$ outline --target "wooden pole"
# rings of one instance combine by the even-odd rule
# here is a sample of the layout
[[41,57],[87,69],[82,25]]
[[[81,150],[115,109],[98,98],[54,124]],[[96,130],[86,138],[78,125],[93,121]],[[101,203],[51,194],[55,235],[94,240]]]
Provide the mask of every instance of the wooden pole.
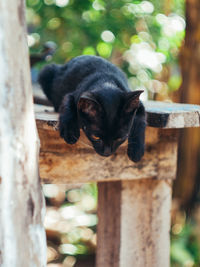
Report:
[[38,173],[38,162],[39,144],[34,117],[31,88],[30,73],[26,35],[26,26],[24,16],[24,0],[8,0],[6,1],[0,1],[0,62],[0,175],[1,181],[0,214],[0,266],[5,267],[39,267],[46,266],[46,243],[45,232],[42,223],[42,218],[44,214],[43,201]]
[[97,254],[97,267],[133,267],[159,267],[157,266],[170,267],[169,259],[170,243],[169,233],[170,227],[171,190],[171,182],[167,180],[144,179],[140,180],[112,182],[103,182],[98,183],[99,194],[98,211],[99,221],[98,225]]
[[[179,96],[178,101],[183,103],[200,104],[200,77],[199,73],[200,65],[200,57],[199,53],[200,45],[199,31],[200,27],[200,21],[199,17],[200,11],[200,0],[186,0],[186,32],[185,41],[180,51],[180,63],[183,81],[180,88],[177,92]],[[200,158],[200,128],[196,129],[193,128],[189,129],[183,129],[180,134],[179,143],[177,178],[174,185],[174,196],[180,199],[183,207],[190,214],[195,207],[195,205],[198,200],[198,193],[200,186],[200,170],[199,166]]]
[[[161,266],[166,267],[170,267],[170,237],[169,233],[170,229],[171,189],[172,181],[175,177],[176,173],[177,145],[177,132],[171,133],[161,129],[157,134],[156,149],[156,154],[154,155],[158,160],[156,165],[157,169],[157,177],[151,178],[130,180],[122,179],[120,181],[106,182],[99,181],[98,186],[98,217],[99,219],[97,233],[97,248],[96,267],[133,267],[156,267]],[[148,144],[145,151],[151,153],[153,146]],[[155,135],[152,140],[156,140]],[[169,169],[170,165],[174,167]]]

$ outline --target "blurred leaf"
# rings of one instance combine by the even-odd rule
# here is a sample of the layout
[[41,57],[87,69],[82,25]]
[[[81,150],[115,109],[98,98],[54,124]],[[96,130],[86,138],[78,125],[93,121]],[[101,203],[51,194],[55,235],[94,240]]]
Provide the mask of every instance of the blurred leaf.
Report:
[[178,90],[182,82],[182,79],[180,75],[175,75],[171,76],[168,82],[168,87],[169,85],[170,90],[175,91],[173,90]]
[[[169,90],[175,90],[179,85],[178,80],[171,79],[167,82],[165,76],[162,76],[162,67],[170,69],[172,64],[177,64],[177,60],[178,52],[184,36],[184,21],[181,16],[184,14],[184,0],[178,0],[171,1],[166,5],[165,1],[161,2],[157,0],[147,1],[135,1],[121,0],[117,1],[87,0],[82,1],[74,0],[27,0],[27,12],[28,32],[32,39],[33,33],[38,34],[39,38],[35,41],[29,42],[31,54],[41,50],[43,44],[48,41],[54,41],[57,45],[57,51],[53,56],[52,61],[59,63],[63,63],[74,57],[82,54],[95,55],[97,54],[105,58],[115,60],[115,55],[121,53],[121,59],[118,64],[127,73],[128,77],[139,77],[137,72],[145,71],[146,72],[151,71],[150,78],[156,81],[158,70],[160,74],[159,79],[169,85]],[[129,50],[131,45],[144,42],[152,47],[154,51],[154,56],[157,57],[156,52],[162,54],[167,59],[156,68],[156,72],[152,71],[147,67],[147,63],[140,66],[135,58],[131,60],[138,66],[137,71],[132,72],[132,64],[123,57],[124,53]],[[149,90],[145,82],[140,80],[139,83],[144,89]],[[149,60],[144,54],[143,61],[150,61]],[[167,15],[165,13],[166,9],[172,12]],[[158,60],[152,58],[151,61]]]

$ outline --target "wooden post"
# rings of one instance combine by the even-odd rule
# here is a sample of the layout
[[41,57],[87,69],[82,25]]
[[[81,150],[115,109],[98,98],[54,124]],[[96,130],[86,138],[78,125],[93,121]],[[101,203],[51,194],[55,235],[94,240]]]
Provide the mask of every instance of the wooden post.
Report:
[[[169,234],[170,228],[171,188],[172,181],[175,177],[176,173],[177,143],[176,132],[171,131],[161,130],[157,138],[156,146],[157,150],[154,156],[158,159],[157,166],[157,177],[152,178],[129,180],[122,179],[116,182],[98,182],[98,194],[99,198],[98,205],[98,215],[99,221],[97,235],[97,255],[96,266],[99,267],[133,267],[156,267],[161,266],[166,267],[170,267],[170,238]],[[149,144],[146,151],[152,152],[152,146]]]
[[24,0],[8,0],[6,1],[0,1],[0,84],[0,177],[1,181],[0,208],[0,266],[5,267],[39,267],[46,266],[46,241],[45,232],[42,223],[42,215],[44,215],[43,198],[39,181],[38,170],[39,140],[37,134],[33,110],[30,73],[26,35],[26,26],[24,16]]
[[169,267],[170,237],[169,239],[170,221],[171,193],[171,183],[167,180],[144,179],[140,180],[117,182],[108,182],[98,183],[99,194],[98,211],[99,218],[97,240],[97,267],[133,267],[159,267],[157,266]]

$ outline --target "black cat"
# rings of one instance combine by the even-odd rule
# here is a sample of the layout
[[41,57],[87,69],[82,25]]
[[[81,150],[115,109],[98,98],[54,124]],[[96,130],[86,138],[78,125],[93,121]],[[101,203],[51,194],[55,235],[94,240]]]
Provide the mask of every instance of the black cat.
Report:
[[80,135],[80,128],[82,128],[88,138],[91,142],[96,152],[103,156],[108,156],[115,152],[118,147],[128,138],[128,155],[131,160],[136,162],[140,160],[144,153],[144,144],[146,123],[144,106],[139,99],[142,90],[134,91],[130,91],[124,73],[114,65],[107,61],[99,57],[93,56],[80,56],[73,59],[66,64],[61,66],[54,64],[45,67],[41,72],[39,76],[39,82],[48,98],[54,105],[55,111],[59,111],[60,115],[59,120],[59,128],[61,137],[68,143],[72,144],[76,143]]

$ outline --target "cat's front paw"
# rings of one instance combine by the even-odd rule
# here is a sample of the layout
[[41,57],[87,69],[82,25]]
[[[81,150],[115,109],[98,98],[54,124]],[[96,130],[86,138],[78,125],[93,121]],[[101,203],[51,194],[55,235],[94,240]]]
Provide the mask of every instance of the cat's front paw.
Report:
[[129,144],[127,152],[129,159],[135,162],[139,162],[140,161],[144,154],[144,145],[140,145],[130,146]]
[[77,142],[80,136],[80,134],[79,129],[77,129],[71,125],[72,126],[68,125],[67,126],[65,125],[61,125],[60,123],[59,127],[60,135],[65,141],[66,142],[69,144],[73,144]]

